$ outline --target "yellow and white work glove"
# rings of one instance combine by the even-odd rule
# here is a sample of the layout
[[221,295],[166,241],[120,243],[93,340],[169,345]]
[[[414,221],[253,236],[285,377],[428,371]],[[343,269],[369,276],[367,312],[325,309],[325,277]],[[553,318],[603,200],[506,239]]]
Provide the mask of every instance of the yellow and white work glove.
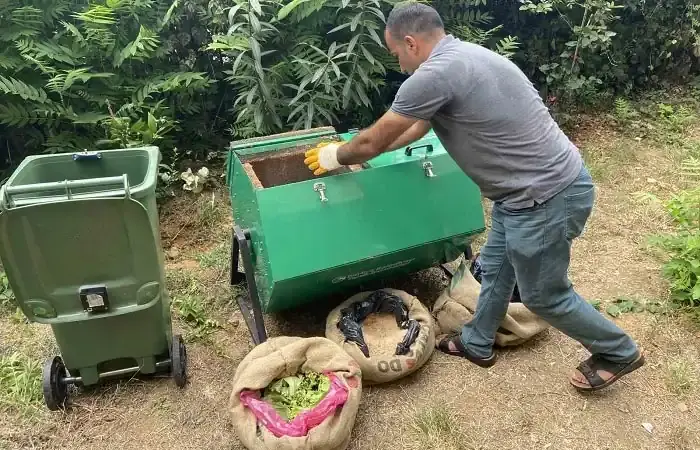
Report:
[[317,176],[342,167],[337,158],[337,150],[343,144],[339,143],[324,143],[322,142],[312,149],[305,152],[305,158],[304,163]]

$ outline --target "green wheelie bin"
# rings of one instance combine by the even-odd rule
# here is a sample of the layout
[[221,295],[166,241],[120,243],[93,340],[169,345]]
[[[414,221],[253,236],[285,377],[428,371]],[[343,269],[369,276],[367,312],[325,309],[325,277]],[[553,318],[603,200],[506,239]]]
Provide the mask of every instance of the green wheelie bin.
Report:
[[156,146],[106,151],[33,156],[25,159],[0,190],[0,258],[20,308],[29,321],[51,325],[60,354],[45,363],[43,375],[43,390],[47,408],[54,410],[65,407],[69,385],[90,386],[107,379],[144,374],[170,373],[179,387],[185,386],[187,379],[187,359],[185,346],[180,336],[172,334],[169,298],[165,286],[164,261],[160,240],[155,191],[161,154]]

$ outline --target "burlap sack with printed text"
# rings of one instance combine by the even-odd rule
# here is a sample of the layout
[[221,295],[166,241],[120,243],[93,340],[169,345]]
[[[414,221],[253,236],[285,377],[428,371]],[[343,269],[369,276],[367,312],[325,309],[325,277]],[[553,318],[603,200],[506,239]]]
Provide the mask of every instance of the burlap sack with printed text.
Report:
[[410,347],[409,353],[405,355],[395,355],[397,344],[403,340],[407,330],[399,328],[393,315],[375,313],[368,316],[362,323],[362,329],[365,341],[369,347],[370,357],[366,357],[354,342],[345,342],[345,337],[337,326],[340,318],[342,309],[369,296],[372,292],[361,292],[351,297],[332,311],[327,318],[326,325],[326,337],[342,346],[344,350],[356,360],[362,370],[363,382],[367,384],[376,384],[389,382],[406,376],[416,371],[426,363],[434,350],[435,344],[435,325],[428,309],[415,297],[403,291],[387,288],[383,290],[400,298],[407,307],[409,319],[415,319],[421,326],[418,336]]

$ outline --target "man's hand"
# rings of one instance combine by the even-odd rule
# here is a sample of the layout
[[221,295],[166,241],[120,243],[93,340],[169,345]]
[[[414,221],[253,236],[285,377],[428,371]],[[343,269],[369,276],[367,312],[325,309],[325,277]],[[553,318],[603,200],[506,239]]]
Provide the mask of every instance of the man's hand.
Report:
[[305,152],[305,158],[304,163],[317,176],[339,168],[342,166],[338,161],[337,156],[337,151],[341,144],[342,143],[319,143],[316,147]]
[[375,157],[384,152],[407,144],[423,136],[429,129],[429,123],[388,111],[377,122],[367,129],[362,131],[347,143],[320,143],[314,148],[305,152],[304,164],[317,176],[339,168],[344,165],[361,164]]

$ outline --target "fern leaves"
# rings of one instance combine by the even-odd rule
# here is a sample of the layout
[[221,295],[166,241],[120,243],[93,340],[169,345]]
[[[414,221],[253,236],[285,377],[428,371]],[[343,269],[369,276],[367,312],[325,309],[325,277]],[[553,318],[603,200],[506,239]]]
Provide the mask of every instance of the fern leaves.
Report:
[[516,38],[518,37],[508,36],[496,43],[496,52],[508,58],[512,58],[514,56],[520,45],[520,41]]
[[116,42],[116,37],[113,31],[109,27],[116,23],[115,10],[103,5],[93,5],[87,10],[81,13],[77,13],[73,14],[73,18],[81,22],[85,32],[85,37],[89,42],[93,42],[104,49],[111,49]]
[[0,76],[0,91],[6,94],[18,96],[25,100],[28,100],[43,103],[47,101],[47,97],[46,93],[43,89],[34,87],[14,78],[7,78],[1,75]]
[[68,91],[72,87],[74,83],[78,82],[85,83],[94,78],[106,78],[113,77],[114,73],[89,73],[90,67],[85,67],[79,69],[64,71],[56,75],[47,83],[47,87],[52,91],[60,93]]
[[289,16],[293,22],[299,22],[309,17],[323,8],[329,0],[292,0],[280,9],[277,15],[277,20],[283,20]]
[[3,52],[0,52],[0,69],[4,69],[10,71],[15,71],[19,70],[24,67],[25,63],[21,57],[14,53],[14,51],[10,48],[9,52],[7,49]]
[[127,59],[131,58],[141,60],[148,58],[151,54],[157,50],[160,43],[160,41],[156,33],[141,25],[140,28],[139,33],[134,41],[130,42],[126,47],[117,54],[113,63],[115,67],[119,67]]
[[449,16],[449,21],[452,23],[457,23],[461,24],[474,26],[475,25],[487,25],[493,21],[493,17],[490,13],[486,12],[476,9],[469,9],[462,12],[455,12],[454,15]]
[[32,6],[25,6],[14,9],[11,14],[11,22],[25,31],[23,35],[36,35],[42,28],[44,23],[43,20],[43,11]]
[[691,157],[686,160],[682,162],[681,169],[681,174],[686,177],[694,181],[700,181],[700,159],[695,157]]
[[102,5],[94,5],[84,12],[73,14],[74,18],[86,24],[101,25],[112,25],[116,23],[115,14],[113,9]]
[[55,105],[46,104],[41,107],[35,107],[31,104],[9,103],[4,104],[0,104],[0,122],[7,125],[20,127],[32,124],[41,123],[47,125],[53,124],[59,117],[62,113],[69,112],[66,109]]
[[148,81],[143,85],[135,90],[130,101],[135,105],[143,105],[149,99],[153,99],[153,94],[160,93],[180,91],[195,91],[207,88],[212,82],[205,73],[187,72],[178,72],[156,77]]
[[20,40],[15,44],[17,48],[23,56],[31,56],[31,60],[42,60],[49,59],[71,65],[75,65],[79,64],[79,59],[82,55],[74,52],[69,48],[59,44],[53,40],[37,41],[24,39]]

